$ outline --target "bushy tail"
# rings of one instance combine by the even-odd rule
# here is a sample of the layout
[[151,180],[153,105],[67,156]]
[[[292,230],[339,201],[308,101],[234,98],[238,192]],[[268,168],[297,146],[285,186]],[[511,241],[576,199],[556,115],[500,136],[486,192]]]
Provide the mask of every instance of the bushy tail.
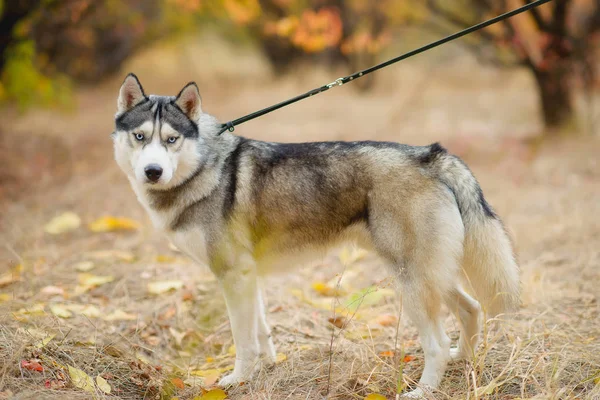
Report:
[[440,145],[436,144],[430,146],[430,154],[437,154],[429,165],[436,170],[437,176],[454,192],[465,228],[465,234],[463,268],[465,273],[465,289],[472,291],[487,313],[488,317],[492,317],[504,312],[515,310],[519,304],[519,268],[516,262],[510,240],[501,222],[486,201],[476,179],[466,165],[458,158],[448,154]]

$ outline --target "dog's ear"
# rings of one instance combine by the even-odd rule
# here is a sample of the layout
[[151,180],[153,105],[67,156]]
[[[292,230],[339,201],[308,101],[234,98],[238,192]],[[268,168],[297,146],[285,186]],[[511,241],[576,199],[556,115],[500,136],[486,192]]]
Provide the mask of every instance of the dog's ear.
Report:
[[191,120],[196,121],[200,116],[202,112],[201,105],[201,97],[197,86],[194,82],[190,82],[183,88],[176,98],[175,103]]
[[136,75],[130,72],[125,79],[120,89],[117,106],[117,114],[121,114],[129,110],[142,101],[147,98],[144,91]]

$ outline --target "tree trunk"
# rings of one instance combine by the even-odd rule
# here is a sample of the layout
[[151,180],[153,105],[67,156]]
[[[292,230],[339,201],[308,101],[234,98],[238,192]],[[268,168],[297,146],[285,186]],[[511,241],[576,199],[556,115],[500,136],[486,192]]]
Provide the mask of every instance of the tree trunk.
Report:
[[541,69],[536,67],[532,67],[538,88],[542,110],[545,127],[552,130],[562,127],[573,119],[572,89],[570,85],[571,81],[568,67],[565,67],[563,62],[545,69]]

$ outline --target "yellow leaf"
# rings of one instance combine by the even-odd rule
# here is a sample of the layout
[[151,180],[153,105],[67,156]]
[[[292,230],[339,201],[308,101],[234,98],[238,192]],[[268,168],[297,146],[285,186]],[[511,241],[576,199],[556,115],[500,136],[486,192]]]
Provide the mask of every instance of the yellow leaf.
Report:
[[337,288],[332,287],[323,282],[314,282],[312,285],[313,290],[314,290],[318,293],[323,296],[330,297],[335,297],[343,295],[342,291]]
[[94,392],[94,383],[91,377],[83,371],[74,367],[68,366],[69,375],[74,386],[87,392]]
[[11,294],[7,293],[0,293],[0,303],[5,302],[11,300]]
[[122,217],[105,216],[96,220],[88,225],[88,228],[93,232],[107,232],[119,230],[135,230],[139,228],[139,223],[131,219]]
[[66,212],[54,218],[45,225],[44,229],[46,233],[53,234],[59,234],[71,231],[77,229],[81,225],[81,221],[80,217],[76,214],[72,212]]
[[56,335],[54,334],[52,334],[47,336],[40,341],[40,343],[36,344],[35,348],[42,348],[46,346]]
[[236,348],[234,343],[233,345],[231,345],[228,349],[227,353],[231,356],[235,356],[236,352]]
[[106,394],[110,394],[112,390],[112,389],[110,385],[104,378],[99,375],[96,378],[96,383],[99,389]]
[[21,273],[24,267],[20,264],[5,273],[0,275],[0,287],[6,286],[10,284],[21,280]]
[[91,261],[82,261],[77,263],[73,266],[75,270],[82,272],[87,272],[91,270],[95,267],[95,264]]
[[76,314],[80,314],[89,318],[99,318],[102,314],[100,310],[95,306],[90,304],[86,305],[78,304],[70,304],[63,306],[68,310]]
[[155,262],[164,263],[171,263],[175,262],[176,258],[174,256],[166,255],[157,255],[155,259],[157,261]]
[[87,305],[78,311],[78,313],[89,318],[98,318],[101,316],[101,312],[98,307],[97,307],[93,305]]
[[138,318],[137,315],[128,313],[120,309],[117,309],[110,314],[102,318],[107,321],[120,321],[135,320]]
[[55,315],[61,318],[70,318],[72,317],[72,313],[64,307],[60,305],[56,304],[50,306],[50,311]]
[[103,251],[98,251],[87,253],[85,254],[88,256],[95,259],[107,260],[116,259],[126,262],[131,262],[135,261],[135,256],[132,252],[128,251],[120,250],[101,250]]
[[183,281],[179,280],[169,280],[167,281],[162,281],[152,282],[148,284],[148,290],[151,294],[155,294],[157,295],[165,293],[169,291],[174,290],[180,289],[183,285]]
[[32,315],[32,316],[36,315],[42,315],[45,313],[44,310],[45,305],[42,303],[37,303],[29,307],[19,309],[15,314],[15,316]]
[[78,275],[78,281],[81,285],[93,287],[98,286],[114,281],[114,277],[110,275],[106,276],[99,276],[91,274],[86,273],[82,273]]
[[380,394],[375,393],[371,393],[364,398],[364,400],[386,400],[388,399],[384,396]]
[[221,374],[228,371],[233,369],[234,365],[232,365],[222,368],[211,369],[199,370],[194,370],[190,371],[190,375],[204,377],[208,377],[217,374]]
[[221,389],[214,389],[202,394],[204,395],[194,397],[194,400],[224,400],[228,397],[225,391]]
[[283,353],[277,353],[276,356],[276,363],[280,363],[287,360],[287,356]]

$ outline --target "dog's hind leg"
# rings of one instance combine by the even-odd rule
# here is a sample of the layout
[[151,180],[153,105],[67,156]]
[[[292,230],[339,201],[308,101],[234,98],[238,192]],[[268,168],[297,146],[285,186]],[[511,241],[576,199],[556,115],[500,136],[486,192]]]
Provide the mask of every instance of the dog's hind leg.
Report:
[[481,308],[480,304],[459,286],[447,296],[446,303],[449,309],[454,313],[460,324],[461,330],[458,347],[450,349],[450,355],[451,359],[456,360],[472,357],[478,345],[481,326]]
[[419,387],[404,396],[411,398],[423,398],[426,388],[437,388],[443,377],[449,360],[450,339],[444,331],[441,309],[442,295],[436,287],[423,281],[410,281],[402,283],[403,308],[417,328],[425,356],[424,368],[419,383]]

